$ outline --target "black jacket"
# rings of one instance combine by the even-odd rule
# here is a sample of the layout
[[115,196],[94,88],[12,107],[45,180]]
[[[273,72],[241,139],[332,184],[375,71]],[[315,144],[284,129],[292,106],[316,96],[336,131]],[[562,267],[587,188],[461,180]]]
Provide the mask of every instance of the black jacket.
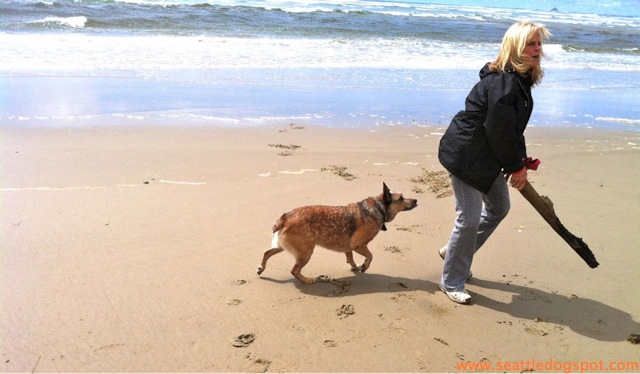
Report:
[[533,100],[531,96],[531,81],[529,77],[525,77],[512,70],[505,73],[495,73],[490,71],[487,63],[480,71],[480,80],[473,88],[466,99],[465,109],[456,114],[440,141],[438,157],[441,163],[451,174],[484,193],[488,193],[498,174],[515,172],[523,168],[526,155],[525,141],[523,135],[533,108]]

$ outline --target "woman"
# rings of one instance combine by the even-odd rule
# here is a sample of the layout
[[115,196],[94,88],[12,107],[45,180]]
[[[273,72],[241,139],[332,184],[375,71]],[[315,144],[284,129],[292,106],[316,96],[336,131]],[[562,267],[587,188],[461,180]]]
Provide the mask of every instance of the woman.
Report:
[[510,27],[504,35],[499,54],[495,61],[486,64],[480,71],[480,80],[466,97],[465,108],[456,115],[440,141],[439,150],[439,161],[450,173],[454,192],[457,217],[448,244],[439,251],[444,260],[444,264],[440,288],[452,301],[465,304],[470,302],[471,297],[465,289],[465,282],[471,275],[470,269],[475,252],[481,247],[509,211],[510,203],[507,182],[520,191],[527,182],[527,168],[537,168],[538,161],[527,157],[523,134],[533,109],[531,87],[539,83],[544,75],[539,61],[543,56],[542,41],[551,35],[544,26],[528,22],[517,22]]

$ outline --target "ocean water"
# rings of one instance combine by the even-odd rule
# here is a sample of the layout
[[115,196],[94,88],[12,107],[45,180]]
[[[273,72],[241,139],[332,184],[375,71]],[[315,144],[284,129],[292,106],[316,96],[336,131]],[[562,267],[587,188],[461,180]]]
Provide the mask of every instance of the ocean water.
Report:
[[463,107],[465,97],[478,78],[479,68],[496,56],[503,33],[514,21],[526,19],[546,25],[554,36],[544,44],[546,74],[542,84],[534,89],[535,110],[530,124],[542,126],[617,127],[637,131],[640,127],[640,1],[480,1],[395,1],[373,0],[352,1],[192,0],[3,0],[0,4],[0,126],[80,126],[98,124],[180,124],[240,126],[295,122],[333,126],[448,124],[452,116]]

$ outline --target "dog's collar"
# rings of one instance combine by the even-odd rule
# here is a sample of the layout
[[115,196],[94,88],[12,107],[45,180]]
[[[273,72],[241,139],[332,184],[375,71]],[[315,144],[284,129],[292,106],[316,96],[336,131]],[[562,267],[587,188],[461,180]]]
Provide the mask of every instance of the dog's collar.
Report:
[[382,222],[380,230],[383,231],[387,231],[387,228],[385,223],[386,213],[386,209],[384,209],[384,205],[382,208],[379,201],[376,201],[376,205],[378,209],[382,216]]

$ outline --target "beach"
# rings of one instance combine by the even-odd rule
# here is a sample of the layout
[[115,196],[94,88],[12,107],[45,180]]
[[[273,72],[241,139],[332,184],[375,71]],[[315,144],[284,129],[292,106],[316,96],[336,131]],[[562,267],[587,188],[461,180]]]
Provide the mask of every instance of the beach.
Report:
[[[0,2],[0,292],[0,372],[467,372],[638,372],[640,321],[640,263],[637,253],[640,243],[640,84],[640,3],[556,2],[419,1],[181,0],[7,0]],[[438,143],[452,117],[461,109],[483,66],[495,58],[506,29],[520,19],[545,24],[553,35],[544,45],[544,81],[533,90],[534,109],[526,133],[527,153],[543,163],[528,175],[534,189],[551,199],[563,225],[590,246],[600,266],[593,270],[560,238],[518,191],[511,189],[511,212],[475,258],[468,287],[474,301],[469,305],[454,304],[438,288],[443,265],[437,250],[447,243],[456,215],[448,175],[437,160]],[[382,193],[383,184],[419,201],[416,209],[400,213],[369,245],[374,259],[366,273],[353,273],[342,254],[317,247],[303,274],[323,281],[304,286],[290,274],[295,259],[287,252],[272,257],[261,276],[255,270],[271,245],[273,224],[283,213],[304,205],[347,205]]]
[[[515,189],[511,189],[512,211],[475,258],[468,287],[473,299],[471,305],[455,305],[437,288],[443,264],[436,251],[448,240],[455,213],[446,174],[437,159],[437,143],[445,129],[442,124],[333,128],[300,122],[262,126],[86,126],[0,126],[2,178],[0,182],[2,282],[0,326],[2,372],[463,372],[462,364],[490,364],[488,371],[578,371],[587,363],[589,371],[637,371],[639,346],[626,340],[633,334],[640,334],[640,264],[638,259],[640,210],[640,135],[636,130],[530,126],[526,133],[528,154],[543,161],[540,168],[529,177],[538,192],[550,198],[563,225],[590,246],[601,266],[591,270]],[[303,205],[344,205],[382,193],[382,183],[419,201],[417,209],[399,214],[369,245],[374,257],[367,273],[352,273],[342,254],[318,248],[302,273],[310,277],[325,275],[328,281],[304,286],[289,273],[294,259],[286,252],[273,257],[262,276],[255,274],[263,252],[270,247],[272,223],[284,212]]]

